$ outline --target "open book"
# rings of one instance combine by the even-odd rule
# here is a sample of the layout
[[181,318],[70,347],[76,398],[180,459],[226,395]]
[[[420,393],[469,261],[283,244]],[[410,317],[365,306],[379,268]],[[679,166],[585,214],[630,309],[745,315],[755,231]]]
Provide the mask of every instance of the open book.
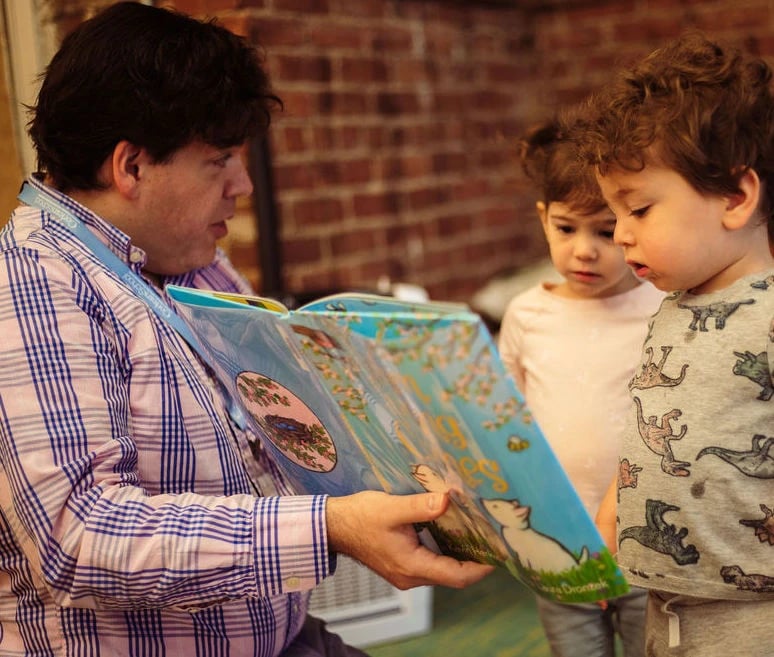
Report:
[[246,420],[298,493],[344,495],[371,488],[397,494],[425,491],[448,491],[451,502],[446,514],[420,531],[442,552],[459,558],[502,565],[538,594],[562,602],[594,601],[619,596],[629,587],[501,361],[482,319],[462,304],[405,302],[393,298],[354,293],[329,296],[291,311],[275,300],[166,286],[179,313],[193,331]]

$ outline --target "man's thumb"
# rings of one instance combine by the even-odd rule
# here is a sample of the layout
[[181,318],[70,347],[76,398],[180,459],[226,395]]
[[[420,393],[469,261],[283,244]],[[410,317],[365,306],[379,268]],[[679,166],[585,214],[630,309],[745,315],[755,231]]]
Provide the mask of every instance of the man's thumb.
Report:
[[449,499],[448,495],[444,493],[432,492],[434,493],[421,493],[413,496],[416,502],[416,512],[425,514],[422,518],[418,517],[413,521],[427,521],[436,519],[445,512],[448,507]]

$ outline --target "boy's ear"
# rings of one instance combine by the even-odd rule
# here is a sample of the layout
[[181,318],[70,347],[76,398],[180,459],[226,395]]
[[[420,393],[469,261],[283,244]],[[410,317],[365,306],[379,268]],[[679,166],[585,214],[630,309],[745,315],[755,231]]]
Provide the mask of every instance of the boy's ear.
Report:
[[115,146],[110,161],[111,177],[117,191],[126,197],[133,198],[137,194],[140,177],[140,167],[145,154],[145,150],[124,139]]
[[726,197],[727,201],[726,209],[723,220],[723,225],[730,230],[735,230],[745,226],[758,209],[760,199],[761,185],[758,175],[753,169],[748,168],[739,180],[739,191]]

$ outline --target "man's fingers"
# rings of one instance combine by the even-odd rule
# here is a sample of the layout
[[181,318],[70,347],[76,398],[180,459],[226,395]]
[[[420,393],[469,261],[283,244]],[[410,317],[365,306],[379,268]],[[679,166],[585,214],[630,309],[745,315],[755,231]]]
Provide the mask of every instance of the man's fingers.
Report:
[[[422,564],[416,570],[423,573],[421,577],[414,575],[403,576],[393,572],[391,579],[396,587],[405,589],[420,585],[437,585],[460,589],[475,583],[487,576],[494,570],[494,566],[470,561],[459,561],[451,557],[440,555],[423,550]],[[414,565],[419,566],[419,560]]]
[[397,496],[393,498],[401,502],[391,506],[386,510],[388,514],[387,518],[390,523],[396,525],[412,524],[434,520],[446,511],[449,501],[448,496],[442,493],[418,493],[409,495]]

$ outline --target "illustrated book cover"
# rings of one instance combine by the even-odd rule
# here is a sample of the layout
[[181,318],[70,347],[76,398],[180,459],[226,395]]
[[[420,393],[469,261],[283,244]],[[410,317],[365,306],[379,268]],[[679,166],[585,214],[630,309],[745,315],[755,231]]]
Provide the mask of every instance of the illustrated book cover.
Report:
[[499,357],[493,341],[481,318],[462,304],[439,302],[408,302],[389,297],[355,293],[332,295],[291,311],[275,300],[169,286],[165,288],[181,317],[188,324],[245,419],[298,493],[345,495],[368,489],[398,494],[427,491],[447,491],[451,500],[448,512],[419,532],[434,548],[457,558],[501,565],[538,594],[559,602],[587,602],[613,598],[628,591],[627,583]]

